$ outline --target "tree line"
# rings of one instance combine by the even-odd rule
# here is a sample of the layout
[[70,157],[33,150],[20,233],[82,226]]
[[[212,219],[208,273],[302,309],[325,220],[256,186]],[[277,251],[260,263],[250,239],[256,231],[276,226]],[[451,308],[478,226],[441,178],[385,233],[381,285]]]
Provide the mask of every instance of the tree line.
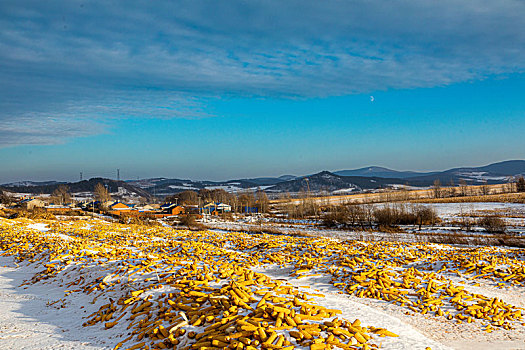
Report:
[[246,207],[253,208],[257,208],[258,212],[265,213],[269,211],[269,200],[265,192],[259,188],[256,191],[248,190],[237,193],[230,193],[222,189],[202,189],[197,192],[197,191],[188,190],[166,197],[165,201],[168,202],[176,203],[183,206],[188,205],[203,205],[207,203],[224,203],[231,206],[233,212],[243,212]]
[[421,225],[433,225],[439,221],[439,217],[432,207],[417,205],[395,204],[389,204],[382,206],[375,206],[371,204],[365,205],[342,205],[332,207],[323,217],[323,222],[325,226],[332,227],[340,226],[345,227],[359,227],[363,229],[376,227],[383,228],[395,227],[399,225],[417,225],[421,229]]

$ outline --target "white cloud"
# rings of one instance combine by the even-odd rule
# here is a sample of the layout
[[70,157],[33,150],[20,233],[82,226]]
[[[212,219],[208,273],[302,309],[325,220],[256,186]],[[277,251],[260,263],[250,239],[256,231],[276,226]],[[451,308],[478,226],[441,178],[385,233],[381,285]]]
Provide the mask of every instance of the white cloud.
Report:
[[65,124],[72,119],[72,131],[79,112],[83,121],[89,115],[95,124],[105,118],[132,117],[205,117],[214,114],[207,108],[206,99],[216,96],[320,97],[396,89],[441,86],[496,75],[525,72],[525,3],[521,1],[454,1],[406,0],[393,2],[375,1],[286,1],[216,2],[212,1],[154,2],[127,1],[113,4],[97,1],[84,3],[76,1],[53,2],[31,1],[3,2],[0,7],[0,121],[12,122],[17,118],[40,118],[44,129],[52,129],[43,118],[53,114]]

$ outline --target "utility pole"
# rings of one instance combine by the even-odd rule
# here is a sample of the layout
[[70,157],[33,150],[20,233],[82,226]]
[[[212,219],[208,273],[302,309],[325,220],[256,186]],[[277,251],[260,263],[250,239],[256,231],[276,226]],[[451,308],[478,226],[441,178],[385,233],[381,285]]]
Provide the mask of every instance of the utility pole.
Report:
[[120,169],[117,169],[117,181],[120,181]]
[[80,173],[80,180],[81,182],[83,178],[83,174],[81,171]]

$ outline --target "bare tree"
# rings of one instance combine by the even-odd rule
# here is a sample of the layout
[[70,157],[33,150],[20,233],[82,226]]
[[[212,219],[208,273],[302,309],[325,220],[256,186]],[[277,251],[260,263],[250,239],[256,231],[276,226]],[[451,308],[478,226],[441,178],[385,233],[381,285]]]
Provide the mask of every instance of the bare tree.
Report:
[[467,196],[467,182],[463,179],[461,179],[459,183],[459,188],[461,196]]
[[111,197],[108,191],[105,186],[101,183],[97,183],[94,190],[95,199],[103,203],[104,202],[111,200]]
[[245,191],[239,195],[238,198],[239,203],[241,207],[241,211],[246,207],[253,207],[255,203],[255,198],[253,192],[249,191]]
[[233,199],[234,195],[229,193],[223,189],[201,189],[198,195],[202,198],[204,202],[217,202],[231,204],[231,203]]
[[456,187],[453,179],[450,179],[449,184],[448,182],[447,192],[446,196],[449,197],[455,197],[456,195]]
[[523,176],[522,176],[518,178],[516,182],[516,188],[517,192],[525,192],[525,180]]
[[175,202],[180,205],[194,205],[198,204],[198,193],[194,191],[188,190],[187,190],[168,197],[166,199],[167,202]]
[[9,205],[13,200],[12,198],[7,192],[3,191],[0,188],[0,203],[3,204]]
[[508,194],[509,193],[513,193],[517,191],[516,187],[516,183],[517,179],[510,177],[508,180],[507,184],[506,185]]
[[486,180],[485,180],[481,186],[481,191],[483,195],[488,195],[490,192],[490,188]]
[[71,202],[71,196],[69,191],[69,187],[67,185],[61,184],[53,191],[52,196],[53,201],[57,204],[62,205],[66,204]]
[[265,192],[263,190],[259,189],[258,189],[256,193],[256,202],[260,212],[262,213],[266,213],[268,210],[269,201],[267,196]]
[[439,179],[436,179],[433,184],[433,188],[434,198],[440,198],[442,197],[442,193],[441,182]]

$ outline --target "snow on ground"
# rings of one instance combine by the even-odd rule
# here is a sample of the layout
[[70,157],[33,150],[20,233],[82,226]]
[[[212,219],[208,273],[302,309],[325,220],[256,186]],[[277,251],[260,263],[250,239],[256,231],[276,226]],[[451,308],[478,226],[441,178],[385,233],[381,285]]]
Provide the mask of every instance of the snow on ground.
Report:
[[[106,331],[100,326],[82,327],[82,318],[99,309],[100,303],[94,302],[93,298],[81,293],[75,293],[64,298],[65,284],[70,280],[45,281],[21,287],[22,281],[31,278],[42,266],[24,264],[16,268],[12,258],[0,257],[0,349],[111,349],[127,331],[120,326]],[[358,318],[365,325],[385,328],[399,335],[399,338],[381,337],[377,342],[382,348],[398,350],[411,349],[425,349],[428,345],[433,349],[488,349],[525,349],[525,329],[520,329],[510,333],[497,331],[489,335],[479,329],[479,325],[456,324],[442,321],[428,315],[408,314],[400,307],[380,300],[360,298],[344,294],[331,285],[327,276],[313,276],[302,279],[290,277],[291,268],[280,268],[274,264],[253,269],[276,279],[284,280],[292,285],[310,290],[319,290],[325,297],[315,297],[316,303],[328,308],[336,308],[342,311],[341,317],[351,320]],[[459,284],[464,283],[470,291],[490,296],[496,296],[519,307],[525,307],[524,296],[520,288],[498,289],[492,285],[483,282],[476,286],[465,279],[446,274],[447,278]],[[45,232],[49,230],[48,225],[41,223],[32,223],[26,227]],[[71,239],[71,237],[61,233],[55,233],[58,238]]]
[[236,192],[241,190],[243,189],[239,187],[234,185],[218,185],[214,186],[206,186],[205,189],[209,190],[213,190],[222,189],[228,192]]
[[37,230],[42,232],[46,232],[47,231],[51,229],[47,227],[48,225],[44,223],[35,223],[27,226],[28,228]]
[[510,211],[517,214],[525,214],[525,204],[515,203],[487,202],[474,202],[470,203],[424,203],[421,205],[428,206],[434,208],[439,216],[456,216],[462,213],[478,212],[483,211]]
[[[253,223],[221,222],[210,222],[206,221],[206,226],[213,229],[231,231],[260,232],[265,229],[269,229],[268,232],[281,234],[296,235],[321,236],[332,238],[366,241],[384,241],[413,243],[428,242],[436,242],[449,241],[453,238],[464,244],[474,245],[485,244],[494,244],[498,239],[497,235],[488,234],[484,231],[476,232],[459,232],[458,227],[442,228],[426,228],[421,231],[415,230],[408,232],[397,232],[391,233],[376,231],[361,231],[349,230],[327,229],[303,225],[288,226],[264,225]],[[523,229],[514,232],[518,235],[511,243],[522,239],[521,237]]]
[[346,194],[351,193],[358,190],[358,189],[354,187],[350,187],[350,188],[341,189],[339,190],[333,191],[333,194]]
[[[328,277],[319,277],[300,279],[289,277],[292,268],[284,269],[274,265],[266,267],[254,269],[256,272],[263,273],[273,278],[278,279],[285,280],[292,285],[299,287],[306,291],[320,291],[325,297],[315,297],[316,303],[325,307],[338,309],[342,311],[341,317],[349,320],[360,319],[363,325],[372,325],[375,327],[385,328],[399,335],[399,337],[385,337],[376,343],[381,344],[381,348],[400,350],[412,350],[423,349],[430,347],[434,350],[445,350],[450,348],[423,335],[410,325],[395,317],[379,309],[366,305],[361,302],[364,299],[342,294],[338,289],[330,285]],[[308,286],[311,290],[303,287]]]
[[192,185],[187,185],[185,184],[183,185],[169,185],[168,187],[172,189],[192,190],[197,190],[199,189],[191,186]]
[[518,227],[525,227],[525,204],[515,203],[485,202],[476,202],[472,203],[426,203],[421,205],[433,208],[439,217],[446,222],[449,221],[457,220],[463,216],[476,218],[480,216],[493,215],[499,215],[506,221],[507,225]]
[[31,278],[35,272],[35,267],[24,265],[16,267],[11,257],[0,257],[0,349],[44,349],[48,350],[61,349],[84,349],[88,350],[103,349],[112,349],[115,341],[107,341],[109,333],[103,331],[99,332],[82,327],[80,322],[75,322],[85,316],[90,305],[87,298],[79,298],[74,300],[75,306],[69,302],[64,309],[61,303],[51,304],[64,296],[63,289],[56,285],[44,284],[38,284],[27,287],[19,287],[25,280]]
[[[265,226],[286,234],[303,233],[311,235],[319,235],[352,239],[378,240],[383,239],[391,241],[396,240],[404,242],[418,242],[425,241],[425,233],[429,236],[434,234],[445,235],[468,234],[474,236],[491,235],[483,228],[473,225],[470,232],[460,231],[460,227],[450,225],[459,221],[463,215],[475,220],[482,216],[496,214],[502,216],[507,225],[507,233],[518,236],[525,235],[525,204],[488,202],[481,202],[477,203],[430,203],[416,204],[434,208],[437,214],[443,221],[435,226],[424,226],[422,231],[416,231],[414,226],[401,227],[410,233],[390,233],[374,232],[372,236],[368,233],[343,230],[324,229],[318,226],[319,221],[281,219],[250,216],[240,218],[233,222],[218,221],[211,217],[205,220],[208,226],[219,229],[232,230],[259,231]],[[380,203],[372,206],[381,207],[392,204]]]
[[[294,268],[281,268],[277,265],[262,266],[254,270],[276,279],[283,280],[297,287],[308,288],[321,292],[325,297],[315,297],[317,303],[328,308],[336,308],[343,311],[342,316],[348,319],[359,318],[363,323],[386,328],[399,335],[399,338],[385,338],[382,342],[382,348],[391,349],[424,349],[427,345],[433,349],[484,350],[497,350],[525,349],[525,329],[519,327],[509,332],[497,330],[491,333],[487,333],[481,329],[478,323],[454,323],[430,315],[408,312],[402,307],[382,300],[367,298],[360,298],[342,293],[330,283],[330,276],[316,274],[299,279],[289,276]],[[438,274],[454,282],[471,292],[502,300],[522,308],[525,308],[525,296],[521,287],[515,286],[507,286],[503,288],[497,288],[494,283],[482,279],[470,280],[445,271]],[[454,246],[446,246],[435,244],[437,248],[450,249]]]
[[479,182],[481,182],[490,180],[499,181],[505,181],[509,179],[509,176],[495,176],[485,175],[489,173],[485,172],[461,172],[456,175],[465,177],[462,179],[467,180],[473,179]]

